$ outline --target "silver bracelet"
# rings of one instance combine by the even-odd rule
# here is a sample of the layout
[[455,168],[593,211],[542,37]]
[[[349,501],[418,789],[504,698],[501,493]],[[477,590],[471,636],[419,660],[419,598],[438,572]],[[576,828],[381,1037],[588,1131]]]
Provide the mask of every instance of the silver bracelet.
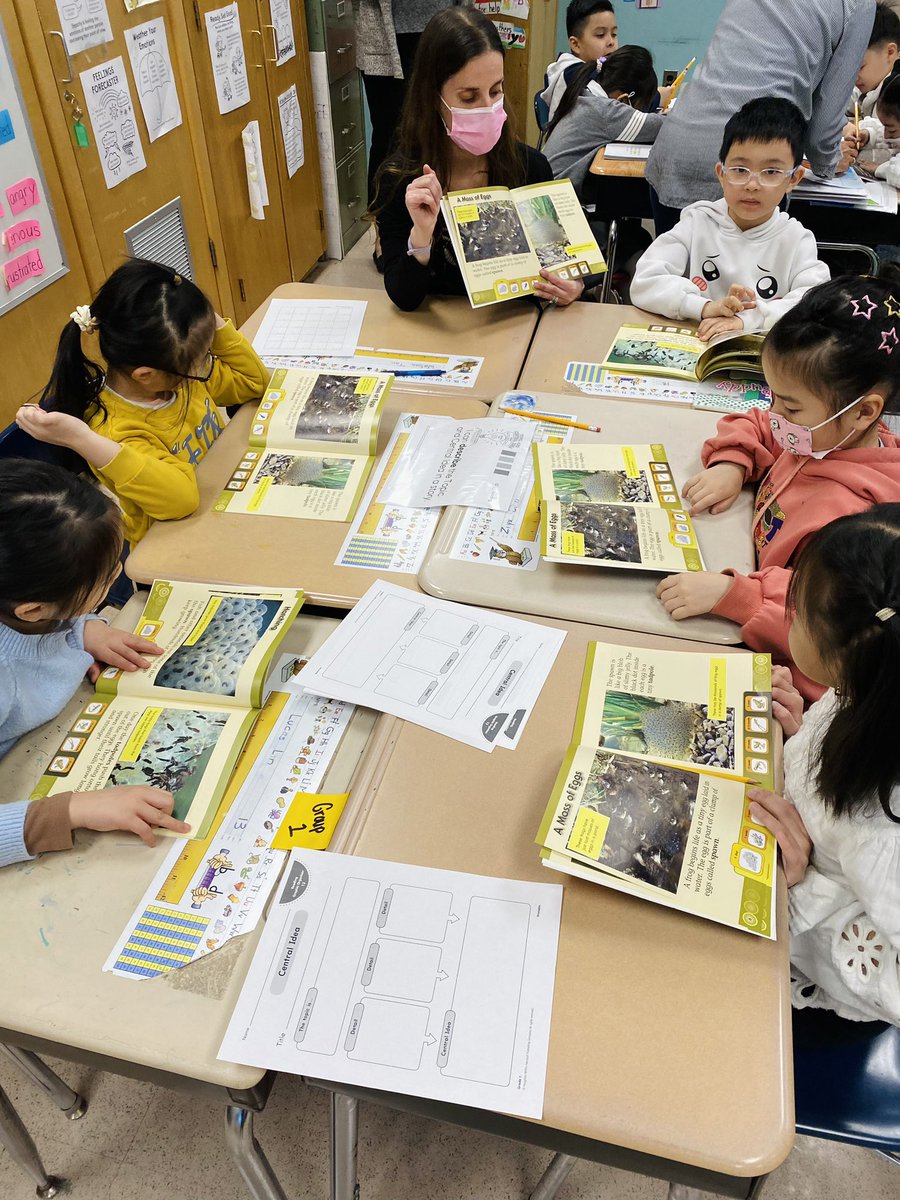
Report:
[[407,252],[408,256],[430,255],[432,246],[431,240],[426,247],[413,247],[411,240],[411,233],[408,240],[408,247]]

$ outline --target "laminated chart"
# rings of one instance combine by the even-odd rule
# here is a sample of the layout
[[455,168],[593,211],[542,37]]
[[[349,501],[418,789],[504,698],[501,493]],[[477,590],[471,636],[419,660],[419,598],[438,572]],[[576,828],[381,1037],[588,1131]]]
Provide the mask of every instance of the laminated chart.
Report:
[[541,1117],[562,892],[557,886],[489,878],[339,855],[294,851],[220,1050],[219,1058],[333,1081],[348,1082],[531,1117]]

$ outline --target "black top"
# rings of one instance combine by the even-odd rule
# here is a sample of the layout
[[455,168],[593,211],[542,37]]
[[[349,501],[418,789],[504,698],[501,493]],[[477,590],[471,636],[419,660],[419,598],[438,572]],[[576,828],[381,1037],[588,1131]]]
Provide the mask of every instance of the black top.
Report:
[[[424,265],[408,253],[408,244],[413,222],[405,204],[405,190],[412,177],[401,179],[387,177],[381,187],[396,187],[386,207],[378,214],[377,221],[385,265],[384,278],[386,292],[396,306],[405,311],[416,310],[428,294],[465,295],[466,290],[442,215],[438,215],[433,237],[430,260]],[[531,184],[552,181],[553,173],[544,155],[520,142],[518,146],[525,170],[525,184]],[[375,208],[381,200],[377,196]]]

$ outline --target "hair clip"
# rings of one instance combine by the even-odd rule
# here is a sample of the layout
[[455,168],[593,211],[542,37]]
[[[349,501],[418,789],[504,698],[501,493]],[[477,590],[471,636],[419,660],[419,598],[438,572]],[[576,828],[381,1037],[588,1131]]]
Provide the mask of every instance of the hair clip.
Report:
[[606,56],[601,56],[596,60],[598,68],[603,66],[607,60]]
[[884,302],[884,306],[889,316],[900,317],[900,304],[892,293]]
[[884,351],[888,354],[892,354],[894,347],[900,344],[900,338],[898,335],[896,327],[893,327],[889,330],[882,330],[881,340],[878,349]]
[[179,274],[175,273],[172,278],[172,282],[174,286],[179,286],[182,282],[182,278]]
[[98,327],[98,322],[92,315],[89,305],[78,305],[73,312],[70,313],[70,319],[75,322],[79,329],[85,333],[93,333]]
[[888,606],[877,610],[875,614],[876,618],[882,622],[886,622],[888,621],[897,615],[895,609]]
[[[867,293],[859,299],[852,299],[848,302],[853,306],[853,317],[863,317],[869,321],[872,314],[878,306],[871,299]],[[862,311],[863,304],[869,305],[867,311]]]

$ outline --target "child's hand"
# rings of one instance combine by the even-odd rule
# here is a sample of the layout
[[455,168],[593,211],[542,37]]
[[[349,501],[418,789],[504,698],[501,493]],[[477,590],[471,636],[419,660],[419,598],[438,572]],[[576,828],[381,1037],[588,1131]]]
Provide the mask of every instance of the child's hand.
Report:
[[708,510],[714,515],[728,510],[741,491],[744,483],[744,469],[733,463],[723,462],[712,465],[687,480],[682,490],[683,499],[689,502],[689,511],[692,516]]
[[705,317],[701,320],[697,330],[697,337],[702,341],[709,341],[716,337],[729,332],[740,332],[745,328],[742,318],[736,314],[729,316],[721,316]]
[[793,736],[802,725],[804,705],[803,697],[794,686],[790,670],[784,666],[772,666],[772,688],[773,714],[781,726],[786,737]]
[[[163,653],[162,648],[152,641],[121,629],[110,627],[102,620],[89,620],[84,625],[84,647],[98,662],[129,672],[150,667],[150,663],[143,655],[157,656]],[[94,683],[100,672],[100,667],[92,667],[87,674]]]
[[534,294],[540,299],[554,303],[560,307],[567,306],[580,297],[585,289],[582,281],[578,279],[564,279],[542,267],[540,273],[542,280],[534,285]]
[[38,441],[50,444],[74,449],[89,429],[85,422],[71,415],[59,412],[46,412],[37,405],[29,404],[18,409],[15,419],[19,427]]
[[659,112],[664,112],[671,99],[674,88],[670,85],[665,86],[660,86],[658,90],[660,98]]
[[73,829],[82,828],[105,832],[116,830],[133,832],[150,847],[155,846],[154,827],[165,828],[183,834],[190,833],[190,826],[171,815],[174,803],[172,795],[159,789],[143,786],[120,786],[99,791],[74,793],[69,804],[70,823]]
[[748,793],[751,798],[750,813],[754,821],[768,829],[773,833],[780,848],[788,886],[792,886],[803,879],[808,865],[812,847],[812,843],[801,817],[795,806],[784,798],[766,790],[753,788]]
[[680,620],[709,613],[730,588],[732,580],[720,572],[689,572],[667,577],[657,587],[656,594],[671,617],[675,620]]

